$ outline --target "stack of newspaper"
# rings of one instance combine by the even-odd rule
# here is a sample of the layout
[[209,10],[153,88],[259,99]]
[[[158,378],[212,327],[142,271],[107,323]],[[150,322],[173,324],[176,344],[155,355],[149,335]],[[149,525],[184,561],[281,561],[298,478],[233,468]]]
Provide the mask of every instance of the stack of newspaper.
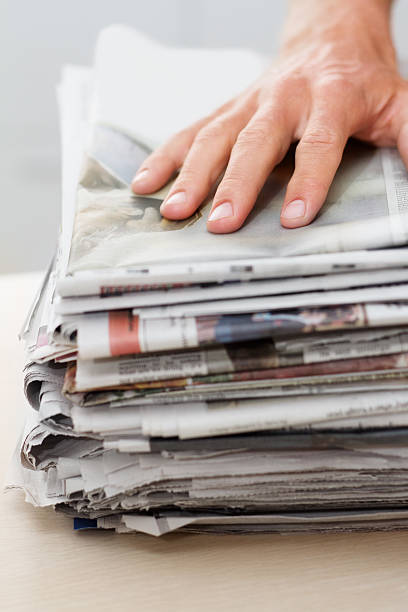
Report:
[[376,150],[356,142],[349,146],[321,214],[310,227],[285,231],[279,224],[280,205],[294,163],[291,154],[272,174],[244,228],[231,235],[212,235],[204,228],[211,197],[192,218],[178,222],[162,219],[158,209],[169,187],[149,197],[135,197],[129,188],[133,175],[154,144],[208,110],[259,73],[264,59],[248,52],[168,50],[121,26],[106,29],[99,38],[94,69],[67,67],[59,91],[63,148],[63,219],[58,251],[22,332],[28,353],[24,382],[28,401],[27,420],[9,486],[22,486],[29,501],[40,506],[50,505],[76,518],[76,526],[162,534],[176,529],[225,533],[406,529],[408,522],[408,257],[407,174],[395,150]]

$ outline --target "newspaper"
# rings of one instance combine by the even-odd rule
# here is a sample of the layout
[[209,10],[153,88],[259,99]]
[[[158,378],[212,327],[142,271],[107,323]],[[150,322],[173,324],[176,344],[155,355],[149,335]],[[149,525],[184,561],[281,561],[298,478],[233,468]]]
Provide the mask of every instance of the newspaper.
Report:
[[[212,316],[189,316],[161,318],[145,318],[133,311],[116,311],[96,313],[92,316],[84,316],[72,321],[77,331],[77,346],[80,359],[92,359],[110,357],[121,355],[184,349],[216,344],[225,344],[260,339],[327,331],[392,325],[399,326],[408,323],[408,303],[350,303],[340,306],[325,306],[313,308],[299,308],[291,310],[280,310],[275,300],[268,300],[269,307],[276,307],[276,311],[258,312],[247,314],[216,314]],[[71,336],[72,326],[67,329]],[[326,301],[323,293],[322,302]]]
[[[406,378],[408,374],[408,352],[403,354],[340,360],[329,362],[256,370],[250,370],[212,375],[170,379],[159,381],[140,382],[126,385],[116,385],[112,390],[134,390],[136,398],[154,394],[154,400],[160,403],[168,396],[175,395],[179,396],[185,393],[189,397],[193,397],[196,392],[201,397],[214,393],[227,399],[229,392],[240,390],[246,392],[248,397],[252,391],[277,386],[275,381],[279,381],[279,386],[287,387],[291,384],[306,385],[310,379],[310,384],[328,384],[340,382],[338,375],[343,374],[342,380],[351,382],[387,378],[396,377]],[[79,391],[75,379],[75,365],[68,370],[63,391],[75,401],[75,394]],[[109,386],[100,385],[97,389],[89,389],[84,391],[95,391],[94,397],[99,388],[102,392]]]
[[200,284],[189,287],[178,288],[174,285],[161,290],[150,290],[130,291],[130,288],[117,288],[117,292],[106,291],[99,296],[65,299],[57,301],[55,305],[56,313],[66,315],[94,312],[105,310],[130,309],[183,303],[206,302],[221,300],[277,295],[305,293],[333,289],[349,289],[354,287],[390,285],[406,282],[408,271],[404,268],[389,269],[315,276],[245,282],[232,282],[221,284]]
[[[294,350],[278,350],[279,341],[263,341],[222,345],[208,349],[149,354],[137,356],[123,356],[112,358],[85,360],[79,358],[72,367],[73,373],[70,380],[72,391],[87,391],[101,388],[120,387],[148,381],[164,381],[235,372],[249,371],[339,360],[388,355],[408,352],[408,333],[404,331],[392,334],[392,330],[383,330],[379,338],[367,339],[363,336],[356,339],[349,332],[345,340],[337,334],[334,338],[322,333],[320,338],[312,343],[303,345],[298,339]],[[286,341],[281,342],[287,348]]]
[[137,431],[143,436],[191,438],[234,434],[244,432],[279,429],[296,426],[306,427],[314,423],[327,422],[333,419],[391,414],[407,411],[408,392],[404,390],[357,393],[325,396],[326,395],[304,396],[300,402],[299,396],[215,402],[192,402],[188,404],[158,405],[135,407],[73,406],[71,414],[75,430],[80,434],[90,433],[103,434],[116,432]]
[[[92,274],[85,272],[59,278],[57,282],[58,293],[63,298],[75,297],[65,305],[59,305],[59,310],[72,307],[78,297],[97,296],[104,298],[151,289],[168,288],[176,288],[193,283],[223,283],[227,281],[248,281],[260,279],[285,278],[299,275],[303,277],[322,274],[350,273],[363,270],[377,270],[407,267],[408,248],[395,248],[390,250],[369,250],[289,257],[270,257],[239,259],[232,263],[221,261],[177,263],[173,263],[170,267],[165,264],[149,265],[149,267],[134,267],[130,269],[117,269],[114,274],[101,270],[94,270]],[[90,304],[87,299],[84,304]]]
[[403,427],[398,429],[377,429],[365,430],[359,429],[353,432],[347,431],[317,431],[310,428],[307,432],[293,428],[290,433],[284,430],[225,436],[199,438],[188,440],[182,440],[175,438],[153,438],[137,436],[104,440],[104,449],[128,453],[157,453],[192,452],[203,451],[207,453],[229,450],[286,450],[311,449],[368,448],[372,446],[406,445],[408,434],[408,429]]
[[176,530],[191,533],[240,534],[273,533],[285,534],[308,533],[341,533],[345,531],[387,531],[391,529],[406,528],[408,515],[405,511],[391,509],[380,511],[371,510],[350,512],[335,511],[316,513],[278,514],[258,515],[212,515],[197,516],[190,514],[171,514],[161,513],[157,515],[143,517],[136,514],[123,514],[110,518],[103,517],[90,521],[78,519],[76,529],[114,529],[116,533],[131,533],[136,531],[157,537]]

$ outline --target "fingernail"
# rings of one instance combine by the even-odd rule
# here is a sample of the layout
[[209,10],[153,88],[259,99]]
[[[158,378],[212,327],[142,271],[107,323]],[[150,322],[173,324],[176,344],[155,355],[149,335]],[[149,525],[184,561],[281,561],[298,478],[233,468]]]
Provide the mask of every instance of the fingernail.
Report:
[[185,192],[184,191],[181,191],[174,193],[167,198],[162,204],[161,206],[161,210],[168,209],[168,210],[174,206],[175,207],[181,206],[185,205],[187,201],[187,197]]
[[146,178],[149,171],[147,168],[138,171],[132,181],[132,185],[138,183],[142,181]]
[[282,217],[287,219],[291,219],[300,218],[305,216],[306,208],[305,203],[301,200],[295,200],[286,205],[286,206],[282,213]]
[[217,206],[211,213],[208,218],[208,221],[214,221],[233,216],[233,208],[231,202],[224,202]]

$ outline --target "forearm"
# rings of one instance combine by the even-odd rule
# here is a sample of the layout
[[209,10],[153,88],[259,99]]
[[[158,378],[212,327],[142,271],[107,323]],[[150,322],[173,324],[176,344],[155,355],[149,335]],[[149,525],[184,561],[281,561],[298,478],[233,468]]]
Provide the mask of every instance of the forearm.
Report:
[[281,55],[292,53],[298,49],[304,47],[305,43],[320,45],[325,42],[330,42],[340,48],[344,46],[348,53],[378,55],[389,64],[395,64],[395,56],[390,25],[391,11],[393,0],[327,0],[289,0],[289,9],[282,40]]

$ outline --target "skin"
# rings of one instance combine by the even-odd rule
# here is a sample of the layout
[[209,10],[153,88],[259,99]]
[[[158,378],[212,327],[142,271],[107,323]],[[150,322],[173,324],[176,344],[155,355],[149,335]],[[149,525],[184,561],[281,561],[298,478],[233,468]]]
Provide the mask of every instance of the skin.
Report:
[[258,194],[275,165],[282,160],[292,142],[297,142],[294,174],[288,184],[281,214],[281,223],[286,229],[309,225],[322,206],[343,154],[344,147],[349,137],[357,138],[377,146],[397,146],[408,168],[408,83],[399,75],[390,29],[391,0],[296,0],[291,2],[280,55],[266,73],[238,96],[193,125],[176,134],[145,160],[131,185],[136,194],[152,193],[161,187],[180,169],[179,175],[161,208],[162,215],[169,219],[185,219],[200,206],[223,171],[224,175],[216,191],[212,208],[207,223],[208,231],[215,233],[230,233],[240,228],[254,205]]

